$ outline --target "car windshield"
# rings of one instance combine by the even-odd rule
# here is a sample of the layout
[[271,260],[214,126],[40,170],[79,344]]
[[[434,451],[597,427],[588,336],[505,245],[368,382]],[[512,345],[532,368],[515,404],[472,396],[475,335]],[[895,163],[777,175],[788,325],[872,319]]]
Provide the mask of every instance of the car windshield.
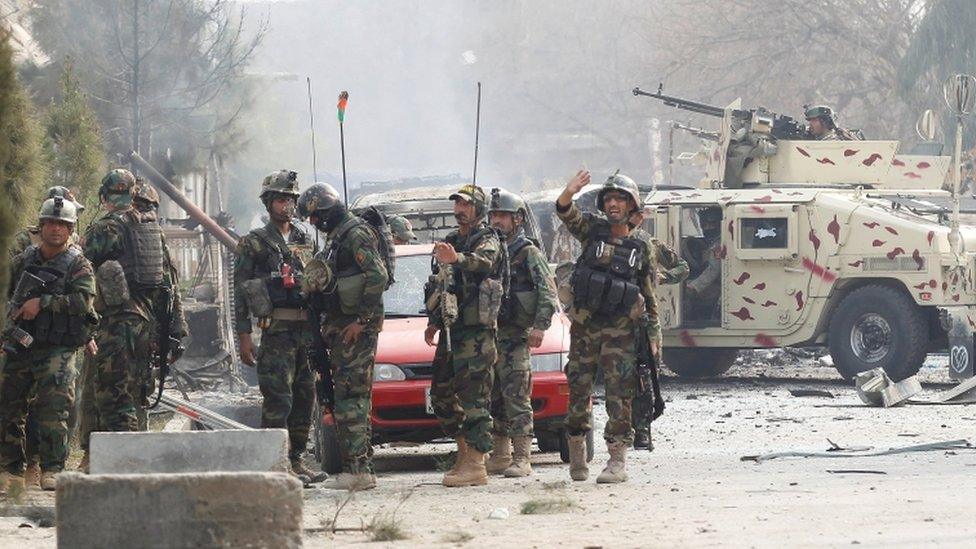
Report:
[[384,293],[385,312],[387,317],[421,317],[426,316],[424,300],[424,285],[431,271],[431,257],[426,255],[397,256],[395,274],[396,282]]

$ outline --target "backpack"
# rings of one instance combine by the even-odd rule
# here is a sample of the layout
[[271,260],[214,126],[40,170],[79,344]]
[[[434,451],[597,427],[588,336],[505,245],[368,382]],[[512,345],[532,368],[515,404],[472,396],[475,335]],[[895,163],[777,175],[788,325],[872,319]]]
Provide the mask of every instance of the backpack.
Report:
[[388,278],[387,289],[395,283],[395,271],[396,255],[393,235],[386,216],[375,207],[371,206],[362,211],[357,214],[359,218],[363,220],[373,230],[377,237],[377,243],[378,249],[382,257],[388,274]]

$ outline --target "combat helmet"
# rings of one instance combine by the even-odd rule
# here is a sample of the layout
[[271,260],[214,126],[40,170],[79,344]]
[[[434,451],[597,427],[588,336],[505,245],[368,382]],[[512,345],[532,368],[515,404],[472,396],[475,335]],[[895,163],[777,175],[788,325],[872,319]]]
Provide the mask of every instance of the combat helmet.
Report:
[[99,196],[104,198],[109,202],[119,207],[128,207],[131,203],[131,189],[136,183],[134,175],[127,169],[117,168],[110,171],[101,181],[99,192]]
[[449,200],[453,200],[460,199],[474,205],[476,217],[481,218],[486,214],[487,200],[484,192],[482,188],[473,184],[469,184],[463,186],[457,191],[449,196]]
[[74,196],[71,190],[66,187],[58,185],[59,186],[53,186],[48,189],[47,196],[48,199],[58,197],[64,198],[70,201],[75,205],[76,209],[79,214],[85,210],[85,206],[78,201]]
[[823,105],[817,105],[815,106],[809,106],[805,108],[804,116],[807,121],[815,118],[824,118],[833,123],[834,119],[834,112],[829,106]]
[[619,170],[609,177],[597,193],[596,202],[597,209],[602,212],[604,211],[604,198],[607,192],[616,191],[626,193],[634,200],[637,210],[643,209],[643,204],[637,184],[630,177],[620,174]]
[[274,193],[296,197],[300,196],[299,186],[297,178],[297,172],[288,170],[280,170],[270,174],[263,179],[261,186],[261,192],[259,197],[264,201],[269,193]]
[[78,212],[74,202],[63,197],[54,197],[44,201],[42,205],[38,217],[40,223],[44,220],[57,220],[74,224],[77,223],[78,216]]
[[340,196],[336,189],[327,183],[317,182],[302,192],[297,202],[298,212],[299,216],[303,219],[307,218],[317,211],[327,211],[342,203]]
[[154,186],[144,179],[140,177],[131,191],[131,194],[134,202],[140,210],[147,211],[150,209],[155,209],[159,207],[159,196]]
[[516,194],[500,188],[493,188],[491,191],[491,197],[488,212],[507,212],[513,214],[521,213],[523,222],[528,217],[527,213],[528,209],[524,200]]

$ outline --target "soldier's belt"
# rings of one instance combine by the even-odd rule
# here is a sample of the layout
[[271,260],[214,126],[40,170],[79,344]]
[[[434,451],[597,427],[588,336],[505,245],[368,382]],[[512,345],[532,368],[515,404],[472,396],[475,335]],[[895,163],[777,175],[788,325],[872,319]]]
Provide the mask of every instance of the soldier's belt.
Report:
[[308,317],[306,311],[301,309],[283,308],[275,308],[272,312],[271,318],[274,320],[295,321],[305,321]]

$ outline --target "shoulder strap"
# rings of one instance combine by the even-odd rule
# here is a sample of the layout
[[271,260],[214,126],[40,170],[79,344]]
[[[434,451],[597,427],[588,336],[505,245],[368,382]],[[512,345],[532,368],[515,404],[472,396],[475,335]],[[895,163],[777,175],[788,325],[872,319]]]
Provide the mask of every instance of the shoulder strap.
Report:
[[266,227],[261,227],[251,231],[269,246],[273,248],[285,259],[290,258],[291,256],[291,251],[286,244],[283,248],[279,242],[270,235]]

